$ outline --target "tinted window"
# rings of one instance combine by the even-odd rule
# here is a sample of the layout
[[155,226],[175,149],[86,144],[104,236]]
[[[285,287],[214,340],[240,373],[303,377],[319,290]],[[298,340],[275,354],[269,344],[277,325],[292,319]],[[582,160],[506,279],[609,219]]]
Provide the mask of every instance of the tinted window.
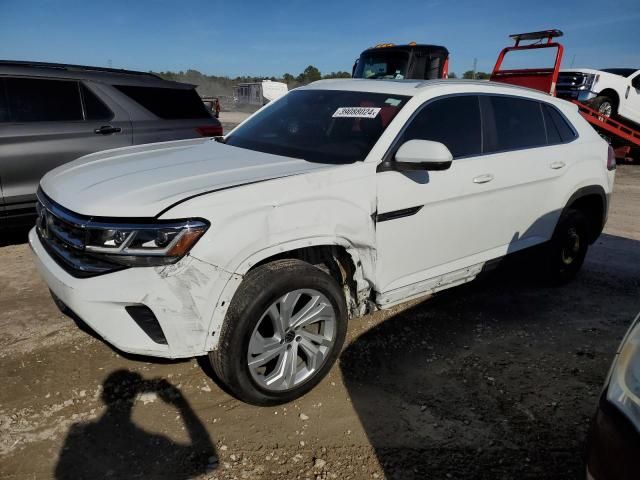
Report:
[[546,133],[543,119],[541,106],[539,102],[512,97],[490,96],[484,98],[487,122],[484,149],[485,153],[547,145]]
[[364,160],[385,129],[407,101],[408,97],[403,96],[364,92],[325,90],[294,90],[283,97],[271,106],[259,112],[228,136],[225,143],[232,146],[316,162],[329,163],[349,163]]
[[79,90],[77,82],[42,79],[20,78],[6,78],[5,83],[11,122],[63,121],[74,121],[83,119]]
[[[576,136],[573,130],[566,120],[555,108],[548,105],[544,105],[545,116],[545,120],[549,137],[549,143],[553,143],[568,142],[574,139]],[[556,137],[560,140],[553,141]]]
[[92,92],[84,85],[81,84],[81,88],[84,102],[86,120],[109,120],[113,118],[113,114],[109,108]]
[[464,156],[477,155],[481,153],[481,125],[479,103],[478,97],[473,95],[446,98],[432,102],[422,109],[412,121],[403,136],[403,142],[413,139],[430,140],[440,142],[448,147],[454,158]]
[[151,87],[130,86],[114,86],[120,91],[141,105],[152,113],[163,119],[184,119],[207,118],[211,117],[200,98],[194,89],[178,89]]
[[559,131],[554,122],[551,116],[550,110],[547,106],[543,106],[543,112],[546,130],[547,132],[547,138],[548,144],[555,144],[562,143],[562,138]]
[[7,122],[9,119],[8,105],[5,93],[4,80],[0,77],[0,122]]

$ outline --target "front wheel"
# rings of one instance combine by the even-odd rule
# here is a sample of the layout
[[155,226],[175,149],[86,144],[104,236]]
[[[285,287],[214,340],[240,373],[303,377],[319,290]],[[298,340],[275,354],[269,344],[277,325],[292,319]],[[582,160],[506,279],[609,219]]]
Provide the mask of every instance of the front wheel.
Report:
[[575,277],[583,264],[589,246],[589,224],[586,216],[580,210],[570,209],[561,217],[545,252],[545,263],[547,276],[551,283],[558,285],[567,283]]
[[301,396],[317,385],[328,372],[340,353],[346,334],[347,315],[344,296],[338,282],[320,269],[301,260],[276,260],[258,267],[247,274],[231,302],[217,349],[210,353],[209,358],[215,373],[233,395],[246,402],[257,405],[272,405],[288,402]]
[[602,95],[594,98],[588,102],[588,105],[595,110],[597,110],[603,117],[610,118],[614,118],[617,114],[617,106],[614,100],[607,96]]

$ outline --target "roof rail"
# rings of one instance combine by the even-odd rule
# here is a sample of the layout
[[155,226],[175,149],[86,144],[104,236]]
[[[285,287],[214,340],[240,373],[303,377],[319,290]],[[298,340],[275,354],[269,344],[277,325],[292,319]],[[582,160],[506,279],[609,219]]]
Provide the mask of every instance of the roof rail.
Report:
[[111,68],[79,65],[32,61],[4,60],[0,60],[0,66],[18,66],[33,67],[48,68],[75,71],[87,71],[104,72],[118,74],[122,74],[146,76],[150,76],[156,78],[162,78],[157,75],[152,73],[131,70]]

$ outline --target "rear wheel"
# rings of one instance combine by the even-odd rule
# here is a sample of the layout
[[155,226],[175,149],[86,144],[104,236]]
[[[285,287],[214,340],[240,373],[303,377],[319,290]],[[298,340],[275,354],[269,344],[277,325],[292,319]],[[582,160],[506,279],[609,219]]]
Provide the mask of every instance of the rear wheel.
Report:
[[551,283],[561,285],[569,282],[576,276],[584,261],[589,246],[589,223],[584,213],[575,209],[569,209],[561,218],[557,226],[546,250],[545,266],[546,273]]
[[210,353],[209,357],[216,375],[237,398],[256,405],[271,405],[291,401],[311,390],[328,372],[338,356],[346,336],[346,310],[344,296],[337,282],[329,275],[313,265],[297,260],[279,260],[258,267],[247,274],[230,305],[217,350]]

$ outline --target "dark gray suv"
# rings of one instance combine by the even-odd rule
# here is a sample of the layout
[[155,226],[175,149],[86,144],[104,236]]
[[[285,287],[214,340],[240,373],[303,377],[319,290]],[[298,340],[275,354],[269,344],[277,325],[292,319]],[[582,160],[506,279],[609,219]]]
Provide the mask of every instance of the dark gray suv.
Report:
[[192,85],[167,81],[153,74],[133,71],[70,65],[12,61],[0,61],[0,227],[31,221],[35,211],[35,193],[41,177],[48,171],[64,163],[93,152],[132,145],[223,134],[221,125],[206,108]]

